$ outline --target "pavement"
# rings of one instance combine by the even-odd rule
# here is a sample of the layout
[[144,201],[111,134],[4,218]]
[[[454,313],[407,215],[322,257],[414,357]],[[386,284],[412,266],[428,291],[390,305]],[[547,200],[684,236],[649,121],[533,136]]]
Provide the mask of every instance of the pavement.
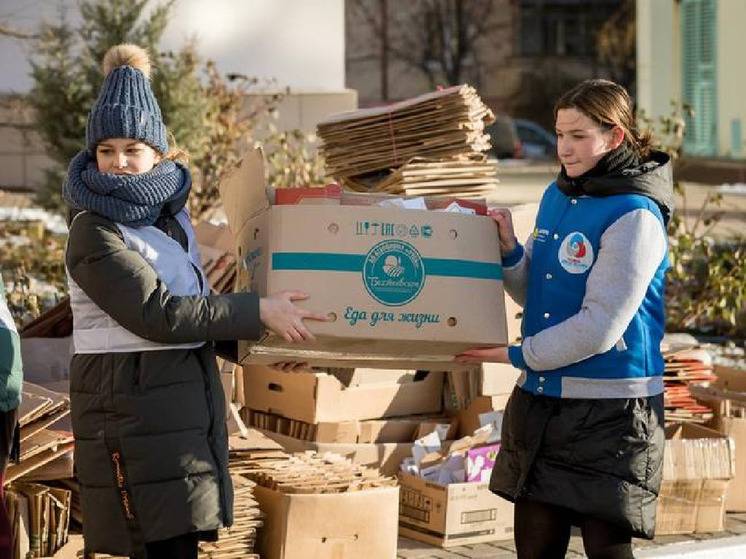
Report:
[[[725,531],[717,533],[660,536],[651,541],[637,539],[633,543],[635,557],[641,559],[651,558],[662,559],[680,558],[685,559],[737,559],[746,558],[746,513],[730,513],[726,515]],[[405,538],[399,538],[399,547],[397,559],[508,559],[517,557],[514,544],[512,540],[457,547],[446,550]],[[566,558],[585,558],[580,532],[573,532]]]

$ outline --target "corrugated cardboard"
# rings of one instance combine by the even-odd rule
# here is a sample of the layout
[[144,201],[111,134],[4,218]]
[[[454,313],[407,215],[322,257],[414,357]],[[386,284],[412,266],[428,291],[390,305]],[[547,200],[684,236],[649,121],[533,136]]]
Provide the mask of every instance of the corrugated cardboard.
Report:
[[463,545],[468,545],[498,540],[507,540],[513,538],[513,504],[493,494],[489,489],[487,483],[455,483],[444,486],[429,482],[411,475],[399,473],[400,484],[399,533],[403,536],[446,548]]
[[259,534],[259,552],[268,559],[334,559],[351,557],[368,558],[395,558],[397,546],[397,514],[399,498],[399,487],[393,487],[327,494],[285,494],[258,485],[254,489],[254,496],[266,516],[264,525]]
[[[480,388],[480,394],[485,396],[511,393],[521,372],[509,364],[491,363],[484,363],[482,369]],[[521,243],[525,243],[534,230],[538,206],[535,202],[510,208],[516,237]],[[505,303],[508,339],[510,343],[515,343],[521,338],[522,308],[505,292]]]
[[[479,390],[480,394],[486,396],[510,394],[515,386],[521,371],[510,364],[500,363],[482,363],[481,383]],[[506,305],[508,304],[506,298]]]
[[673,424],[666,428],[667,441],[664,454],[663,477],[657,508],[656,535],[662,535],[722,531],[724,527],[725,505],[725,493],[735,470],[735,455],[732,439],[716,431],[694,424]]
[[457,411],[459,438],[472,435],[476,429],[481,427],[479,415],[493,411],[503,411],[511,394],[499,394],[491,396],[480,396],[474,399],[466,409]]
[[[283,449],[289,452],[302,452],[308,450],[313,450],[320,454],[329,452],[349,458],[355,463],[378,469],[382,474],[392,476],[396,475],[404,458],[410,457],[412,453],[413,443],[346,444],[322,443],[302,440],[260,429],[260,433],[281,445]],[[442,441],[442,447],[446,452],[452,441]]]
[[[392,417],[417,414],[438,413],[441,409],[443,374],[439,372],[431,372],[419,381],[414,375],[404,371],[397,375],[398,381],[375,383],[367,382],[346,386],[336,376],[325,373],[306,371],[288,373],[260,365],[244,365],[242,379],[244,404],[250,409],[272,413],[309,423],[334,422]],[[357,375],[359,379],[372,376],[363,372]],[[391,375],[387,370],[382,376],[390,379]]]
[[429,433],[436,429],[436,425],[445,425],[448,431],[445,438],[453,439],[456,434],[457,421],[449,418],[428,416],[410,416],[386,419],[364,420],[354,420],[338,422],[324,422],[313,424],[290,419],[281,416],[244,408],[244,416],[248,425],[308,441],[327,443],[388,443],[411,442],[417,438],[420,431]]
[[381,368],[400,368],[403,362],[416,369],[447,370],[455,368],[452,356],[470,347],[504,345],[507,341],[497,230],[491,218],[464,214],[367,206],[336,206],[314,205],[271,206],[264,185],[263,157],[260,149],[248,153],[220,187],[230,227],[236,238],[239,269],[236,290],[251,290],[263,296],[278,291],[304,289],[311,298],[298,304],[333,317],[331,322],[307,322],[317,341],[303,345],[289,344],[277,336],[268,336],[260,342],[241,342],[238,350],[242,362],[267,363],[291,360],[329,366],[367,366]]
[[746,372],[723,366],[715,366],[714,371],[717,376],[717,380],[709,386],[694,386],[689,389],[697,399],[713,408],[715,415],[713,423],[713,428],[733,439],[735,446],[735,470],[733,479],[728,486],[725,505],[727,511],[746,512],[746,416],[742,411],[746,406]]

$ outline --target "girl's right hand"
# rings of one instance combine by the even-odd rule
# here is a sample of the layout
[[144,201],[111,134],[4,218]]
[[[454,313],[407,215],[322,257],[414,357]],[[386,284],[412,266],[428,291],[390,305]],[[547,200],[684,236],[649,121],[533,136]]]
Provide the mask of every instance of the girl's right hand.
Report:
[[517,242],[516,238],[510,210],[506,208],[496,208],[488,210],[488,214],[496,223],[498,227],[499,241],[500,250],[503,257],[513,251],[517,247]]
[[299,291],[281,291],[260,299],[259,305],[260,309],[260,319],[264,326],[276,334],[283,337],[287,342],[299,342],[316,339],[304,324],[304,320],[330,321],[329,316],[306,310],[294,304],[294,301],[307,299],[309,294]]

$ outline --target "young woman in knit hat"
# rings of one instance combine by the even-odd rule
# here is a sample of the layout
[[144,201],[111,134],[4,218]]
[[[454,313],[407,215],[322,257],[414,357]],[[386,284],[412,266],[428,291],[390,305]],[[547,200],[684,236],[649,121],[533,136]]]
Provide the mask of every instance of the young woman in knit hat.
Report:
[[74,354],[71,364],[70,387],[77,478],[80,482],[86,551],[151,558],[196,558],[199,539],[216,540],[218,528],[232,524],[233,493],[228,470],[228,444],[224,418],[225,403],[215,359],[215,342],[258,339],[264,327],[292,342],[313,339],[303,320],[325,320],[325,316],[300,309],[293,301],[307,298],[303,292],[284,292],[262,298],[250,293],[212,295],[201,266],[195,237],[185,205],[192,184],[187,167],[169,158],[166,128],[149,81],[149,62],[145,50],[133,45],[117,45],[108,51],[103,62],[105,80],[87,121],[86,148],[71,160],[63,194],[72,211],[66,261],[74,323]]
[[637,131],[631,99],[623,87],[606,80],[587,80],[563,95],[554,108],[561,173],[543,194],[533,233],[523,246],[516,240],[509,210],[493,212],[499,231],[506,290],[524,308],[521,344],[507,348],[473,349],[457,357],[462,362],[492,361],[510,363],[523,371],[505,409],[501,446],[489,485],[496,494],[515,502],[515,542],[519,558],[564,558],[573,524],[581,528],[586,554],[591,558],[632,558],[631,537],[653,538],[657,497],[661,479],[664,442],[663,369],[660,344],[664,331],[664,275],[668,266],[666,225],[673,209],[671,166],[667,155],[651,150],[649,137]]

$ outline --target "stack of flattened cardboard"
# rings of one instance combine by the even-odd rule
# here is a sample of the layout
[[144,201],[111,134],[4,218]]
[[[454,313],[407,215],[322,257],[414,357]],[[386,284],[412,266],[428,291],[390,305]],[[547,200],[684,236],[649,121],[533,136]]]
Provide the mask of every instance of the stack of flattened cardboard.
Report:
[[483,197],[493,192],[499,181],[496,177],[497,165],[494,160],[488,160],[486,156],[476,153],[459,157],[441,158],[414,157],[395,170],[385,178],[377,181],[369,176],[341,178],[342,182],[348,189],[361,192],[381,192],[391,194],[410,196],[450,196],[457,195],[461,198],[476,198]]
[[732,438],[735,444],[736,462],[736,468],[734,477],[729,486],[726,496],[726,511],[746,512],[746,370],[719,365],[715,365],[714,370],[716,377],[715,382],[689,386],[692,393],[698,401],[711,407],[715,413],[715,417],[711,424],[717,431]]
[[247,424],[253,427],[305,441],[311,441],[321,443],[361,444],[394,443],[409,443],[416,439],[424,425],[444,424],[449,426],[449,440],[455,436],[456,424],[454,419],[442,416],[416,415],[384,419],[362,420],[353,420],[334,422],[323,422],[314,424],[291,419],[278,415],[255,411],[245,408]]
[[413,443],[423,428],[437,424],[449,426],[448,439],[455,433],[456,421],[442,416],[443,373],[405,370],[351,369],[316,369],[287,373],[260,365],[247,365],[239,370],[242,419],[291,451],[314,450],[321,452],[332,452],[352,458],[355,462],[380,469],[387,474],[395,474],[403,457],[411,453]]
[[14,557],[20,559],[31,557],[50,557],[67,542],[69,528],[71,491],[64,489],[51,487],[41,484],[16,482],[8,490],[6,496],[6,504],[12,528],[11,538]]
[[65,396],[25,381],[22,388],[22,400],[19,410],[20,436],[21,449],[18,463],[9,465],[5,474],[6,501],[12,528],[12,544],[16,558],[50,556],[65,544],[68,538],[72,493],[69,489],[31,482],[35,480],[53,480],[72,477],[73,436],[70,432],[53,429],[54,425],[69,414],[69,399]]
[[482,101],[473,87],[464,85],[446,88],[386,106],[347,112],[332,116],[318,125],[318,134],[323,141],[322,151],[325,158],[327,171],[336,178],[357,177],[373,172],[398,168],[415,156],[439,158],[462,156],[486,151],[490,148],[489,137],[484,131],[486,125],[494,121],[494,114]]
[[219,531],[219,539],[215,542],[201,542],[199,546],[199,559],[258,559],[259,555],[255,551],[257,529],[262,525],[262,514],[256,501],[253,496],[254,482],[241,476],[232,475],[234,491],[233,524],[230,528],[224,528]]
[[734,443],[731,438],[721,433],[693,423],[680,423],[666,426],[666,445],[664,454],[663,479],[659,494],[656,525],[656,533],[660,535],[723,531],[724,527],[726,496],[729,483],[734,476],[736,461]]
[[322,148],[325,158],[328,173],[350,190],[421,196],[456,196],[468,198],[481,197],[493,191],[497,183],[495,162],[487,160],[483,153],[490,148],[489,137],[484,131],[485,125],[494,121],[494,115],[482,102],[472,86],[462,85],[447,88],[383,107],[353,111],[335,115],[318,125],[318,133],[324,143]]
[[19,412],[21,451],[19,464],[10,464],[6,472],[5,480],[6,484],[34,473],[34,479],[53,479],[57,477],[72,477],[72,471],[52,476],[38,470],[52,467],[52,462],[60,460],[71,465],[71,460],[65,460],[66,455],[72,454],[73,444],[72,433],[54,430],[49,428],[69,413],[69,401],[67,397],[25,381],[22,391],[22,400]]
[[308,557],[392,557],[396,554],[397,528],[398,488],[394,479],[380,475],[377,471],[353,464],[348,460],[332,454],[320,455],[310,452],[294,455],[275,450],[234,451],[230,468],[255,482],[254,495],[265,516],[264,523],[259,532],[259,549],[261,556],[270,559],[304,559]]
[[706,423],[713,418],[713,410],[709,407],[698,402],[691,393],[689,385],[713,381],[717,378],[713,375],[712,357],[706,350],[693,348],[671,352],[664,355],[665,363],[664,380],[665,390],[664,397],[666,412],[666,422],[671,423],[681,421],[702,424]]

